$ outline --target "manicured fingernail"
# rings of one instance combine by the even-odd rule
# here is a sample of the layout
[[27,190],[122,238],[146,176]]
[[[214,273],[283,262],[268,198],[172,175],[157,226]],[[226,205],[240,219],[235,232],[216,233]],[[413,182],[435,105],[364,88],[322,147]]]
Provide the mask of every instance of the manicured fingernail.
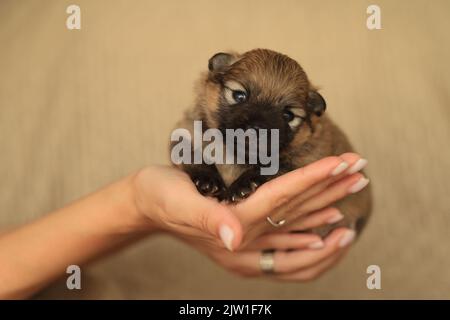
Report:
[[356,234],[354,230],[347,230],[342,237],[339,242],[339,247],[344,247],[350,244],[354,239]]
[[308,246],[309,249],[320,249],[324,247],[325,246],[323,241],[317,241],[315,242],[314,242],[309,245]]
[[356,193],[360,191],[369,183],[369,179],[362,177],[353,185],[349,188],[348,192],[351,193]]
[[347,172],[348,174],[352,174],[357,172],[361,170],[367,165],[368,161],[367,159],[361,158],[351,166],[349,170]]
[[338,212],[326,221],[329,224],[333,224],[343,219],[345,217],[339,212]]
[[222,225],[219,229],[219,234],[221,239],[225,246],[228,250],[232,251],[232,242],[234,237],[234,233],[230,227],[226,225]]
[[350,165],[346,162],[341,162],[331,173],[332,176],[334,176],[338,175],[348,168],[349,166]]

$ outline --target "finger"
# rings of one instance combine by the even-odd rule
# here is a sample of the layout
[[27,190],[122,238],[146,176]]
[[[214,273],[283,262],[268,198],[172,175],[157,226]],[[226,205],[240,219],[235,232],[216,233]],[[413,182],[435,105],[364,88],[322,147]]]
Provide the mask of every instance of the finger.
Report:
[[357,172],[363,169],[368,163],[366,159],[361,158],[358,154],[354,153],[345,153],[339,156],[341,158],[349,165],[348,169],[344,170],[338,175],[332,176],[325,180],[320,182],[309,189],[300,195],[297,199],[303,201],[320,192],[326,188],[329,185],[349,175]]
[[311,267],[300,270],[292,273],[275,275],[276,278],[280,280],[291,281],[310,281],[315,280],[337,264],[338,264],[350,249],[346,248],[338,252],[323,260],[317,264]]
[[301,194],[288,204],[287,203],[286,212],[297,206],[301,203],[326,189],[330,185],[335,182],[349,175],[357,172],[363,169],[367,165],[368,161],[362,158],[356,153],[345,153],[339,156],[341,158],[349,165],[348,169],[344,170],[339,174],[328,178],[318,183],[307,190]]
[[297,204],[297,206],[291,206],[281,209],[271,216],[274,220],[278,221],[284,219],[288,221],[294,221],[311,212],[317,211],[329,206],[348,195],[359,191],[366,186],[369,181],[359,173],[357,173],[346,177],[330,185],[323,191],[301,203]]
[[[188,210],[186,216],[187,224],[190,226],[214,236],[221,240],[222,244],[229,250],[232,251],[240,245],[243,233],[241,224],[238,219],[228,207],[212,199],[206,198],[199,195],[196,203],[191,206],[192,210]],[[192,197],[197,198],[197,195]]]
[[304,268],[310,267],[329,257],[350,244],[354,238],[355,232],[352,230],[344,228],[340,228],[334,230],[325,240],[325,244],[324,248],[316,250],[307,249],[305,250],[299,250],[288,252],[278,251],[274,253],[275,265],[275,273],[291,273]]
[[235,206],[236,212],[243,212],[242,217],[244,224],[250,224],[257,221],[266,216],[276,208],[284,204],[299,194],[303,192],[315,184],[329,177],[334,175],[342,168],[347,168],[348,164],[338,157],[327,157],[306,166],[287,173],[262,185],[253,195]]
[[370,182],[362,174],[356,173],[345,178],[329,186],[328,188],[317,195],[307,200],[295,209],[300,215],[305,212],[310,212],[315,211],[330,205],[335,202],[341,199],[350,194],[356,193],[363,189]]
[[[278,209],[271,216],[272,220],[279,221],[286,219],[289,221],[298,217],[300,212],[298,210],[296,215],[293,217],[289,214],[293,211],[303,202],[315,195],[321,192],[334,182],[344,178],[349,175],[349,172],[356,172],[361,169],[365,167],[368,163],[366,159],[361,158],[358,154],[354,153],[345,153],[339,156],[341,158],[348,164],[348,168],[344,170],[340,169],[341,173],[336,175],[332,175],[324,180],[316,184],[290,201],[289,201]],[[339,219],[339,217],[333,217],[331,221],[335,219],[336,223]],[[307,212],[302,212],[303,214]],[[244,223],[245,226],[245,220]]]
[[368,163],[367,159],[362,158],[359,154],[348,152],[349,153],[344,153],[339,156],[341,158],[346,162],[349,164],[349,168],[343,171],[341,175],[346,175],[355,173],[363,169]]
[[[227,269],[242,276],[259,276],[264,274],[260,266],[261,250],[255,250],[232,252],[225,251],[221,249],[211,251],[210,249],[206,251],[215,261]],[[287,273],[294,273],[302,270],[309,266],[309,264],[301,261],[303,259],[309,259],[307,255],[300,256],[300,262],[295,260],[293,255],[289,257],[281,255],[276,252],[274,255],[274,271],[278,277],[282,272],[284,265],[291,265],[290,269],[286,270],[293,270]],[[336,252],[325,255],[323,259],[317,261],[318,263],[337,252],[344,251],[348,246],[351,240],[346,232],[349,229],[337,229],[325,240],[329,243],[325,245],[333,245],[334,240],[333,237],[341,240],[346,239],[346,243],[343,243],[340,250],[336,250]],[[315,250],[303,250],[301,249],[296,252],[311,252]],[[344,232],[344,237],[339,237],[339,233]],[[287,259],[291,259],[291,261],[284,261]],[[325,249],[317,250],[318,251],[323,251]]]
[[283,233],[294,231],[298,231],[307,230],[329,224],[333,224],[343,219],[344,217],[337,208],[331,207],[327,207],[327,208],[316,211],[309,214],[305,216],[302,216],[282,227],[280,229],[278,232]]
[[260,251],[268,249],[282,250],[293,249],[305,249],[303,248],[317,249],[322,248],[324,244],[320,236],[310,233],[299,234],[289,233],[275,233],[271,234],[264,235],[255,240],[244,248],[242,249],[249,250],[260,250]]
[[220,250],[209,251],[207,252],[215,261],[217,263],[226,269],[242,276],[258,276],[262,274],[260,267],[259,261],[261,256],[261,250],[253,251],[231,252],[218,251]]

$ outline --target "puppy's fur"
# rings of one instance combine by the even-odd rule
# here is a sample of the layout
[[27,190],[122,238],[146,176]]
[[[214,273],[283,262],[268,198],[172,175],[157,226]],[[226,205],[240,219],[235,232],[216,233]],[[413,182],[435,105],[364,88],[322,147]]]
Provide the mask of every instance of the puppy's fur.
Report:
[[[178,124],[176,128],[187,128],[193,135],[193,122],[200,119],[203,123],[203,130],[216,127],[225,133],[225,129],[238,129],[259,128],[279,130],[280,154],[280,168],[277,176],[261,176],[259,165],[230,165],[183,164],[180,168],[189,174],[200,193],[232,202],[238,201],[248,196],[261,184],[275,177],[325,157],[353,151],[343,132],[323,113],[326,107],[325,100],[310,83],[302,67],[295,61],[287,56],[270,50],[256,49],[243,54],[231,53],[218,53],[209,60],[208,71],[202,75],[197,87],[197,99],[193,107]],[[339,226],[351,227],[360,232],[369,217],[371,206],[370,190],[368,187],[358,193],[349,196],[334,205],[346,216],[343,220],[332,226],[320,228],[317,232],[325,235],[333,228]]]

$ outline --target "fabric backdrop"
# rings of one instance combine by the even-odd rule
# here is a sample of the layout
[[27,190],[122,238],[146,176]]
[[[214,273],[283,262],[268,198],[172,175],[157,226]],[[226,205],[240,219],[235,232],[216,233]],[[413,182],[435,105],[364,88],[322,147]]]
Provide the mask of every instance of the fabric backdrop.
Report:
[[[81,30],[68,30],[65,25],[67,8],[73,1],[1,1],[0,5],[0,228],[6,228],[32,220],[147,164],[168,163],[167,144],[172,127],[193,99],[192,87],[200,72],[206,69],[208,59],[216,52],[231,49],[243,52],[258,47],[269,48],[287,54],[300,62],[314,83],[319,86],[328,103],[328,112],[348,134],[359,152],[370,161],[368,172],[373,185],[375,204],[373,217],[364,234],[341,264],[318,280],[310,283],[277,283],[262,279],[245,279],[229,274],[189,247],[166,236],[148,239],[122,252],[83,269],[83,290],[74,292],[65,289],[63,280],[38,296],[42,298],[277,298],[298,299],[321,298],[450,298],[450,258],[449,254],[450,204],[450,132],[449,1],[306,1],[208,0],[172,1],[75,1],[81,8]],[[374,2],[381,7],[382,29],[370,31],[366,27],[366,7]],[[380,265],[382,273],[382,290],[368,290],[366,268],[373,264]]]

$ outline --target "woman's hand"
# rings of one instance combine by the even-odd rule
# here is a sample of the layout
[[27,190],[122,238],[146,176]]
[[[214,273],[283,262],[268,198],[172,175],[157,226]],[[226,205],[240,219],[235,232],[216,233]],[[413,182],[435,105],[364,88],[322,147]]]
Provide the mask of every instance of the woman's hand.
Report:
[[[263,251],[268,249],[275,250],[273,257],[274,266],[273,273],[265,275],[273,279],[289,281],[309,281],[317,278],[338,263],[348,250],[352,237],[344,236],[352,231],[342,228],[335,230],[323,240],[318,235],[307,233],[295,233],[285,230],[261,236],[249,244],[243,249],[235,252],[231,252],[225,249],[209,246],[192,239],[183,239],[188,243],[211,258],[215,262],[227,270],[240,276],[253,277],[264,275],[260,265],[261,256]],[[295,222],[296,231],[301,231],[331,223],[339,219],[342,215],[334,208],[328,208],[304,217]]]
[[[274,220],[287,217],[290,226],[298,218],[328,206],[337,200],[346,196],[355,184],[361,184],[362,175],[356,173],[348,175],[344,171],[355,163],[360,157],[355,154],[347,154],[340,157],[328,157],[302,168],[286,174],[265,184],[246,200],[236,205],[226,205],[210,198],[204,197],[198,193],[189,176],[175,168],[153,166],[142,170],[133,179],[135,199],[137,210],[142,216],[147,218],[154,227],[171,232],[175,235],[218,248],[224,246],[230,250],[245,246],[273,228],[266,221],[266,216],[271,216]],[[245,240],[242,244],[245,233]]]
[[[214,257],[218,262],[242,273],[257,274],[260,251],[267,246],[279,249],[294,246],[294,251],[287,252],[279,250],[274,254],[275,270],[279,278],[298,279],[317,274],[333,265],[343,252],[335,248],[344,247],[351,239],[351,234],[338,230],[334,232],[324,241],[323,249],[315,236],[297,235],[268,234],[268,227],[265,217],[269,215],[277,219],[287,217],[289,227],[299,231],[312,223],[306,215],[328,205],[338,199],[363,187],[361,175],[355,174],[340,178],[335,173],[348,166],[342,157],[327,158],[276,179],[263,186],[252,196],[236,206],[222,204],[213,199],[201,196],[187,175],[174,168],[152,166],[105,187],[39,219],[4,233],[0,237],[0,298],[21,298],[30,296],[64,273],[68,265],[80,265],[137,240],[150,233],[165,230],[192,243]],[[231,250],[241,248],[239,252],[233,255],[223,249],[224,246]],[[332,214],[323,212],[316,216],[325,217]],[[244,230],[246,235],[243,243]]]
[[[274,250],[273,259],[274,264],[272,278],[290,281],[306,281],[315,279],[334,266],[345,254],[355,235],[353,230],[342,228],[336,229],[323,240],[318,235],[307,233],[298,233],[328,224],[333,224],[341,220],[344,216],[335,208],[327,206],[351,193],[361,190],[368,183],[361,174],[355,173],[364,167],[367,161],[352,153],[347,153],[338,158],[327,158],[271,181],[268,188],[263,186],[250,198],[235,206],[227,205],[241,221],[245,239],[236,252],[231,252],[215,245],[213,241],[206,241],[203,237],[195,238],[190,232],[188,237],[180,233],[178,236],[208,256],[225,269],[243,276],[261,276],[263,272],[260,265],[262,251],[270,249]],[[286,218],[287,222],[283,227],[275,229],[266,221],[265,216],[272,216],[275,221]],[[188,177],[182,174],[187,185],[196,193]],[[238,235],[242,238],[242,233]]]
[[[263,184],[255,193],[245,200],[231,207],[236,216],[238,216],[242,224],[244,232],[243,247],[260,235],[278,230],[266,220],[268,216],[273,222],[286,221],[282,229],[296,230],[296,224],[309,214],[313,212],[330,212],[321,210],[350,194],[358,192],[370,182],[359,172],[368,162],[355,153],[347,153],[337,157],[327,157],[302,168],[295,170]],[[347,237],[351,237],[349,229]]]
[[154,228],[169,232],[174,235],[192,239],[198,242],[217,248],[226,246],[230,251],[240,244],[242,236],[242,225],[230,208],[220,203],[215,199],[204,197],[197,190],[188,175],[178,169],[165,166],[150,166],[137,173],[133,179],[135,199],[137,210]]

